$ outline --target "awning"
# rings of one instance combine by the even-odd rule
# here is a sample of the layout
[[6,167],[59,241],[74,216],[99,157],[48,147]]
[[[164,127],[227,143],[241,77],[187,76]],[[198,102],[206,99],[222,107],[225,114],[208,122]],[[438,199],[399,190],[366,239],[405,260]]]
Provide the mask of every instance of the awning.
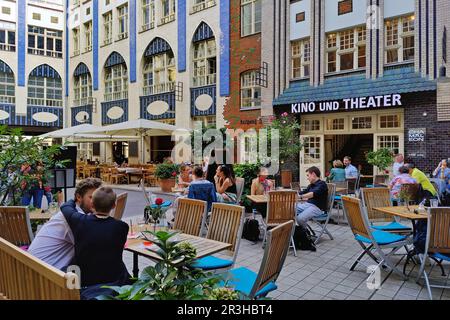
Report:
[[309,80],[293,81],[288,89],[273,101],[273,106],[282,106],[305,102],[328,101],[351,98],[364,97],[427,91],[433,91],[437,89],[436,81],[429,80],[422,77],[420,73],[416,73],[413,67],[408,65],[385,70],[384,76],[374,80],[370,79],[366,79],[365,73],[354,75],[342,76],[325,79],[324,84],[316,87],[310,86]]

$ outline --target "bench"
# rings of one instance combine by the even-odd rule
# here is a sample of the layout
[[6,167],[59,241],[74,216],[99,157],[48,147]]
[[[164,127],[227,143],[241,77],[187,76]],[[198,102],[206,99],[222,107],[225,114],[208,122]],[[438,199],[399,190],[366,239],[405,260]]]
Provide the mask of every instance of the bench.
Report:
[[0,300],[4,299],[13,300],[80,300],[80,294],[78,289],[69,289],[68,285],[74,287],[74,283],[79,283],[78,276],[74,273],[65,273],[53,267],[28,253],[2,238],[0,238]]

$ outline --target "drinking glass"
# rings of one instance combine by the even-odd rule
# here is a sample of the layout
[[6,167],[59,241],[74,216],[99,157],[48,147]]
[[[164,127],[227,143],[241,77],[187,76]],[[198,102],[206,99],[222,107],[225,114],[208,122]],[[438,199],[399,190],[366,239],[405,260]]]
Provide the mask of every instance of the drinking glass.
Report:
[[438,207],[439,203],[438,199],[430,199],[430,206],[433,208]]

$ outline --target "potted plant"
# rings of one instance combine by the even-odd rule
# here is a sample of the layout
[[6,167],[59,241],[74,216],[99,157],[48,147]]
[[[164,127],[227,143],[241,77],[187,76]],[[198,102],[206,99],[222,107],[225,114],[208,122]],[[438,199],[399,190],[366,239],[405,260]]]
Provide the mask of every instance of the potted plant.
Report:
[[[382,172],[383,173],[376,176],[383,178],[383,176],[385,181],[389,176],[389,170],[386,169],[393,163],[394,159],[394,157],[392,151],[388,149],[384,148],[383,148],[376,151],[371,151],[367,153],[366,154],[366,159],[368,163],[378,168],[378,172]],[[374,181],[376,180],[378,179],[374,179]]]
[[166,192],[172,192],[172,188],[175,187],[175,180],[177,176],[179,173],[179,165],[168,162],[164,162],[164,163],[157,165],[155,172],[155,176],[159,181],[161,187],[161,191]]

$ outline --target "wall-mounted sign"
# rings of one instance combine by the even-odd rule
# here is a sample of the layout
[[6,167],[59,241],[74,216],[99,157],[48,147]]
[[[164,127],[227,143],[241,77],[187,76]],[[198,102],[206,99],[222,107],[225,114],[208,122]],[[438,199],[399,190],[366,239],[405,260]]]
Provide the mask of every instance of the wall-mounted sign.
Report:
[[401,98],[402,100],[401,94],[390,94],[388,95],[373,96],[365,97],[349,98],[338,100],[323,102],[309,102],[295,103],[291,104],[291,112],[305,114],[303,113],[326,112],[333,112],[341,110],[355,110],[375,108],[386,107],[393,107],[402,106]]
[[424,142],[425,140],[426,132],[426,128],[412,128],[408,130],[408,141],[411,142]]

